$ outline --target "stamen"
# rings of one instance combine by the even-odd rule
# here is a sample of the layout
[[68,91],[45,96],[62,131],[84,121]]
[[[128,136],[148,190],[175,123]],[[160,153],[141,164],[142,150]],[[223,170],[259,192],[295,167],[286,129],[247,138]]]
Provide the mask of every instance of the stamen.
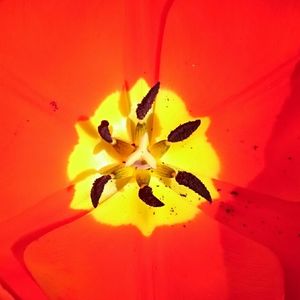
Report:
[[109,122],[106,120],[102,120],[100,125],[98,127],[98,132],[102,138],[104,140],[109,143],[112,143],[113,141],[113,140],[108,127],[109,126]]
[[143,137],[141,139],[139,146],[136,151],[131,154],[128,158],[125,165],[128,166],[134,165],[136,161],[143,161],[143,160],[152,168],[156,168],[156,161],[154,157],[148,152],[147,147],[149,142],[149,138],[147,133],[145,133]]
[[118,139],[115,139],[115,143],[112,144],[115,150],[120,154],[124,156],[127,156],[134,152],[135,148],[134,146],[128,143]]
[[153,103],[154,103],[155,99],[160,87],[160,82],[157,82],[149,91],[145,97],[143,99],[138,105],[136,110],[136,114],[138,119],[143,120],[151,108]]
[[141,169],[136,171],[136,180],[138,184],[141,188],[148,185],[150,181],[150,175],[148,170],[143,170]]
[[176,171],[172,168],[164,164],[159,164],[155,170],[154,171],[158,177],[172,178],[176,176]]
[[91,197],[92,203],[95,208],[98,206],[100,198],[104,189],[104,187],[110,179],[112,179],[113,178],[109,175],[104,175],[94,181],[91,191],[90,195]]
[[170,132],[170,133],[168,136],[168,141],[171,142],[178,142],[184,140],[190,136],[200,125],[201,124],[201,120],[197,120],[193,121],[190,121],[186,123],[179,125],[177,128]]
[[140,123],[138,122],[135,128],[134,135],[134,142],[136,145],[140,145],[139,144],[143,136],[145,135],[146,131],[146,124],[144,123]]
[[179,171],[176,176],[175,178],[177,182],[181,185],[183,185],[189,188],[204,198],[209,202],[213,201],[209,192],[203,183],[194,175],[190,173],[183,171]]
[[154,207],[160,207],[164,206],[164,203],[163,203],[157,198],[153,195],[152,188],[147,185],[141,188],[140,187],[139,194],[139,198],[143,201],[148,205]]
[[159,158],[165,153],[166,153],[170,146],[168,142],[169,141],[163,140],[152,145],[149,149],[150,152],[154,157]]
[[112,174],[114,175],[114,179],[122,179],[132,177],[134,173],[134,171],[132,167],[122,167],[118,169]]
[[101,174],[110,175],[112,179],[122,179],[132,177],[134,174],[134,169],[131,167],[127,167],[123,165],[125,164],[113,164],[115,165],[110,165],[102,168],[97,171]]

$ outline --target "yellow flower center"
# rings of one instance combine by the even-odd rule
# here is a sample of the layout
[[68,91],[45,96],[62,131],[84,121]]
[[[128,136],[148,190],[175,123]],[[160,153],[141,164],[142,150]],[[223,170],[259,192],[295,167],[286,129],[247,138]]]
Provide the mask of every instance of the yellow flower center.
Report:
[[141,102],[150,89],[145,80],[141,79],[128,91],[117,91],[106,98],[89,120],[77,122],[75,126],[79,138],[78,143],[69,157],[68,176],[74,183],[75,190],[71,205],[72,209],[90,209],[96,207],[91,213],[95,219],[101,223],[113,226],[132,225],[137,227],[145,236],[149,236],[157,226],[168,226],[186,222],[192,220],[200,211],[198,206],[203,201],[217,198],[218,194],[213,184],[212,178],[217,178],[219,170],[219,160],[205,133],[210,123],[209,117],[201,118],[201,123],[190,116],[182,100],[173,91],[161,89],[157,95],[154,103],[145,110]]

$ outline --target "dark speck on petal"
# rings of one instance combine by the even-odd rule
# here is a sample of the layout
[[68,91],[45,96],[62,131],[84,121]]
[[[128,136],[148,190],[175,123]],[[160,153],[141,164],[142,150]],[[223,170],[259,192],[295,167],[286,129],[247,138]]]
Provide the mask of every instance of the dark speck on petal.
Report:
[[57,102],[56,101],[53,101],[49,102],[49,104],[50,105],[53,112],[55,112],[59,109],[58,106]]
[[229,193],[233,196],[237,196],[240,194],[236,191],[234,190]]

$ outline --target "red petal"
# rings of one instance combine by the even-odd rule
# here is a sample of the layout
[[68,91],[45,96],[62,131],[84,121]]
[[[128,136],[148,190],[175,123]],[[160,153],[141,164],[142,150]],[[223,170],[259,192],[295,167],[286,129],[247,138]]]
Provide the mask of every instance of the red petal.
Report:
[[[75,142],[75,134],[71,129],[79,115],[89,115],[102,98],[123,81],[124,75],[132,81],[144,71],[148,81],[157,68],[157,56],[153,55],[154,36],[164,28],[147,24],[146,29],[137,32],[143,43],[140,53],[140,66],[130,62],[122,70],[124,41],[120,32],[124,19],[123,10],[106,2],[90,2],[86,5],[69,2],[49,4],[38,1],[25,3],[2,1],[0,8],[1,41],[0,58],[4,62],[1,68],[1,98],[6,100],[1,118],[3,122],[1,136],[5,143],[2,153],[5,163],[2,171],[6,184],[2,191],[6,198],[3,218],[9,217],[31,205],[56,188],[65,185],[64,163],[69,149]],[[204,292],[207,297],[223,299],[225,295],[245,299],[282,299],[280,272],[276,261],[266,249],[202,218],[189,225],[191,229],[189,233],[177,226],[172,230],[160,230],[150,239],[146,241],[131,229],[110,229],[100,226],[88,218],[48,235],[32,246],[28,252],[27,260],[39,281],[49,292],[72,300],[76,288],[81,299],[96,296],[92,289],[95,283],[100,285],[99,293],[112,293],[129,298],[136,293],[137,282],[142,295],[150,293],[159,297],[183,295],[189,298]],[[176,1],[165,34],[162,75],[162,80],[187,100],[194,113],[215,110],[226,97],[239,91],[298,52],[299,8],[292,1],[281,4],[254,2],[246,4],[235,3],[204,3],[188,6]],[[269,154],[275,148],[283,155],[298,149],[294,142],[286,153],[286,146],[296,134],[294,123],[297,105],[292,100],[283,113],[285,121],[292,115],[292,123],[287,123],[292,136],[282,133],[282,127],[277,126],[269,148],[265,146],[268,132],[264,131],[258,136],[270,156],[264,175],[253,183],[254,188],[269,191],[272,185],[276,193],[284,192],[284,197],[294,200],[298,182],[295,176],[300,168],[296,165],[284,180],[283,189],[278,189],[282,177],[280,172],[272,178],[276,157]],[[262,236],[248,235],[273,249],[285,265],[288,296],[298,295],[295,281],[299,266],[288,240],[285,246],[278,246],[275,240],[267,234]],[[17,219],[16,226],[9,227],[13,238],[32,230],[33,220],[53,223],[51,212],[37,208],[38,219],[28,214],[29,219]],[[233,161],[233,148],[219,147],[223,159],[226,178],[237,178],[241,173],[229,171],[236,164],[240,167],[240,160]],[[160,14],[156,11],[166,11],[173,2],[169,1],[156,8],[157,3],[151,7],[152,15]],[[245,183],[260,170],[250,168],[247,161]],[[129,54],[133,62],[139,61],[131,49],[138,49],[135,36]],[[288,224],[293,211],[290,207],[285,212],[284,225]],[[43,273],[57,276],[58,280],[48,282]],[[274,114],[266,114],[260,120],[274,121]],[[24,112],[30,116],[31,128],[25,125]],[[227,114],[231,118],[240,112],[240,107]],[[124,276],[119,277],[120,265],[125,267]],[[255,260],[250,264],[258,267],[253,269],[248,265],[249,257]],[[216,241],[220,230],[222,247]],[[298,90],[292,86],[292,95],[298,95]],[[149,48],[145,39],[150,31]],[[223,247],[226,268],[222,265]],[[264,210],[269,217],[270,204]],[[282,102],[275,100],[278,111]],[[160,289],[152,290],[153,281]],[[284,145],[277,145],[280,139],[284,139]],[[58,251],[53,244],[53,239],[59,246]],[[145,15],[149,17],[149,10],[144,10]],[[121,287],[116,289],[115,279]],[[279,204],[276,210],[286,207]],[[268,109],[266,101],[262,110]],[[264,281],[256,275],[261,273]],[[6,246],[11,246],[9,237]],[[185,256],[186,248],[191,251]],[[203,273],[206,277],[199,282]],[[58,205],[59,216],[62,208]],[[63,214],[71,211],[63,209]],[[296,228],[297,221],[291,227]],[[154,266],[163,266],[156,270]]]
[[240,96],[240,99],[221,107],[212,114],[212,124],[209,130],[208,135],[220,158],[222,167],[220,176],[222,180],[246,187],[250,183],[251,188],[264,193],[292,201],[299,201],[300,195],[300,177],[298,176],[300,168],[300,132],[298,122],[300,115],[300,106],[298,100],[300,96],[299,84],[300,80],[299,71],[299,66],[293,62],[284,66],[261,84],[260,88],[256,87]]
[[0,54],[2,75],[5,79],[4,85],[8,93],[26,102],[47,113],[53,113],[53,105],[49,105],[50,101],[55,101],[58,107],[57,114],[61,114],[60,119],[73,124],[81,114],[89,116],[104,97],[113,90],[121,87],[124,81],[123,66],[123,48],[127,42],[124,38],[122,25],[125,21],[124,9],[123,5],[111,5],[111,1],[92,1],[88,3],[68,1],[57,2],[43,2],[35,0],[29,3],[25,1],[5,1],[1,3],[0,12],[1,40],[6,42],[1,44]]
[[238,295],[243,299],[281,299],[283,294],[280,268],[277,261],[269,251],[255,243],[236,234],[203,215],[199,215],[196,220],[188,224],[158,229],[150,238],[143,237],[132,227],[115,228],[98,225],[90,217],[85,217],[78,221],[53,232],[33,243],[26,251],[26,262],[36,279],[51,298],[76,299],[99,297],[114,299],[144,299],[148,297],[158,299],[235,299]]
[[3,183],[1,189],[2,197],[0,215],[0,220],[4,220],[16,215],[25,209],[33,205],[49,194],[68,184],[65,168],[70,151],[76,141],[75,133],[72,128],[66,130],[63,123],[58,121],[50,114],[44,114],[32,107],[28,106],[10,93],[5,94],[5,102],[1,111],[1,123],[0,132],[3,143],[1,145],[1,155],[2,159],[1,170],[1,179]]
[[235,95],[276,68],[282,63],[294,56],[299,55],[300,15],[300,7],[297,1],[290,0],[283,2],[266,1],[262,2],[258,0],[247,2],[235,0],[231,1],[199,1],[195,0],[188,3],[181,1],[175,1],[170,12],[165,31],[162,55],[161,75],[160,79],[163,84],[172,88],[176,87],[176,91],[187,103],[194,114],[210,114],[211,110],[219,107],[227,97]]
[[0,129],[1,139],[1,155],[3,159],[1,170],[4,183],[1,191],[4,199],[1,204],[0,219],[7,219],[29,207],[54,191],[67,185],[66,169],[68,157],[77,140],[74,125],[78,118],[83,115],[89,116],[107,94],[123,84],[124,78],[122,71],[123,65],[123,48],[125,44],[122,33],[123,28],[120,24],[124,23],[124,8],[120,6],[112,6],[109,1],[91,1],[87,4],[64,1],[59,3],[35,1],[2,1],[0,7],[0,38],[1,42],[0,53],[1,66],[0,71],[1,125]]
[[19,215],[5,222],[1,222],[0,241],[1,246],[0,253],[0,266],[1,272],[0,277],[0,281],[7,290],[18,299],[19,296],[23,299],[44,299],[42,292],[31,276],[25,265],[23,256],[25,248],[32,242],[49,232],[57,228],[73,221],[83,216],[86,212],[76,211],[69,209],[69,204],[72,197],[72,189],[68,188],[60,191],[48,197],[43,199],[36,205]]
[[298,281],[300,274],[300,260],[299,256],[300,248],[300,222],[299,218],[300,212],[300,207],[299,203],[288,202],[277,198],[254,192],[249,189],[242,188],[219,181],[215,181],[215,185],[219,188],[221,196],[220,201],[214,202],[212,206],[203,205],[204,211],[215,218],[223,224],[246,237],[261,244],[271,249],[278,258],[284,270],[285,286],[286,299],[300,299],[300,289]]

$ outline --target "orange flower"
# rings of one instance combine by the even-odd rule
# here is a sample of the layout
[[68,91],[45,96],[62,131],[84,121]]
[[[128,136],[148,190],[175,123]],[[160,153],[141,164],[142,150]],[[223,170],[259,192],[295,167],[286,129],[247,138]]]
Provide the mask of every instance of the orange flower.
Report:
[[[300,245],[299,164],[300,134],[297,123],[299,115],[299,61],[300,6],[294,1],[277,2],[203,1],[135,1],[126,2],[95,1],[83,2],[4,1],[0,2],[0,94],[2,106],[1,114],[2,186],[0,248],[0,296],[9,299],[7,292],[16,298],[25,299],[246,299],[299,299],[300,291],[297,281],[300,275],[300,260],[298,256]],[[209,116],[211,122],[206,134],[220,161],[220,173],[214,184],[220,196],[213,204],[201,205],[201,212],[190,222],[157,228],[148,238],[131,226],[113,227],[97,223],[88,210],[77,211],[69,207],[75,191],[67,176],[68,158],[77,140],[74,124],[84,116],[91,117],[103,99],[120,89],[126,81],[129,91],[139,78],[144,78],[150,87],[159,79],[163,88],[174,91],[185,103],[192,116]]]

